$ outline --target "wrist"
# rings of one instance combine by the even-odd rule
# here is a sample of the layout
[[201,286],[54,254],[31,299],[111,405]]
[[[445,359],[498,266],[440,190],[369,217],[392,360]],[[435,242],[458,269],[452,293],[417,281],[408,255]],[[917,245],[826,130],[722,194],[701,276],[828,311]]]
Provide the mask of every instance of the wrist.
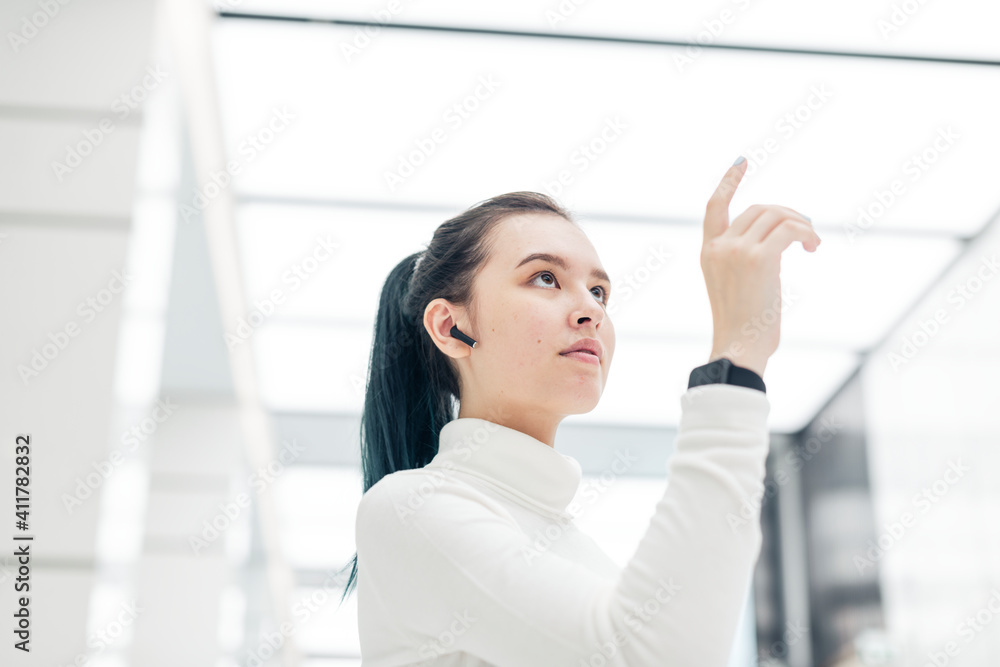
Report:
[[688,382],[688,389],[707,384],[722,384],[733,385],[751,388],[766,393],[766,385],[760,375],[754,370],[737,364],[725,356],[719,356],[705,364],[692,370]]
[[734,365],[751,370],[763,378],[767,360],[766,358],[759,358],[745,353],[741,354],[735,352],[731,349],[722,348],[724,349],[713,350],[708,360],[709,363],[723,357],[729,359]]

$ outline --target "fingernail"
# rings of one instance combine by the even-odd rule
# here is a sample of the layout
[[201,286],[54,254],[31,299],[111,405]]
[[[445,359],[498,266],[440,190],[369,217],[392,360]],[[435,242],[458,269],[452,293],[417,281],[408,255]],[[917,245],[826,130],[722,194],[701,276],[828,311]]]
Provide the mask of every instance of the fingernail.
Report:
[[811,218],[810,217],[803,214],[803,216],[807,221],[811,222]]
[[741,156],[739,156],[733,164],[732,166],[735,166],[740,164],[745,161],[745,157]]

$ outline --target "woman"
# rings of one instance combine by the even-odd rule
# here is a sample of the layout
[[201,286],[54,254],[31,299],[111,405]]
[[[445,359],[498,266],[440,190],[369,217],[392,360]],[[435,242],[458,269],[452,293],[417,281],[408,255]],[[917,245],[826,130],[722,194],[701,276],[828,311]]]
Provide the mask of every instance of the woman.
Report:
[[[762,493],[769,407],[761,375],[780,338],[778,323],[750,339],[740,329],[775,303],[780,294],[779,257],[794,240],[814,252],[820,241],[805,216],[779,205],[752,206],[729,225],[728,205],[747,167],[741,157],[727,172],[706,206],[701,261],[714,318],[712,362],[693,371],[669,468],[669,482],[636,553],[622,570],[574,524],[567,509],[582,479],[579,463],[553,449],[556,428],[566,415],[592,411],[603,393],[615,348],[615,331],[605,308],[612,288],[592,244],[566,211],[541,193],[517,192],[487,200],[439,226],[426,250],[407,257],[390,273],[380,297],[362,424],[363,496],[356,513],[356,558],[344,595],[357,583],[360,640],[364,666],[437,665],[542,667],[590,665],[725,666],[761,542],[759,514],[746,525],[744,501]],[[726,378],[711,373],[730,361],[735,366]]]

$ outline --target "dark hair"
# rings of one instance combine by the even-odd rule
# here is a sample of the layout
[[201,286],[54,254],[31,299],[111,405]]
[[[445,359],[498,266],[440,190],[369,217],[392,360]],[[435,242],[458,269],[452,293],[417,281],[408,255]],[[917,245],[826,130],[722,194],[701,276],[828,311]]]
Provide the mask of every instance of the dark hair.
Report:
[[[427,303],[438,297],[469,310],[472,333],[479,314],[472,284],[493,250],[493,232],[500,221],[509,216],[529,212],[548,212],[575,223],[571,214],[548,195],[522,190],[484,200],[438,226],[425,250],[407,256],[389,273],[381,292],[375,324],[361,424],[360,445],[364,493],[385,476],[396,471],[423,467],[437,454],[440,429],[455,418],[460,392],[459,374],[453,360],[438,349],[422,323]],[[341,604],[357,582],[357,552],[349,564],[351,571],[341,599]]]

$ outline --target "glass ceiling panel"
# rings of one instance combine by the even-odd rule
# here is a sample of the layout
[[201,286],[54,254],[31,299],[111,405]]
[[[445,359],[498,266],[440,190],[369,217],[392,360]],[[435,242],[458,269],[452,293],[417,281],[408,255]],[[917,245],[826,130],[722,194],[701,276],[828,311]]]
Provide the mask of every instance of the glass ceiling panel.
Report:
[[831,235],[849,225],[866,230],[923,230],[968,236],[995,214],[1000,163],[993,158],[1000,141],[998,73],[989,67],[737,51],[712,52],[679,72],[673,61],[676,48],[607,43],[385,29],[358,57],[346,63],[337,46],[352,33],[344,26],[227,19],[215,25],[215,55],[228,151],[242,165],[234,184],[241,195],[394,203],[400,205],[464,206],[501,192],[524,189],[547,191],[581,214],[701,220],[705,202],[728,165],[742,152],[752,164],[731,206],[737,213],[753,203],[776,202],[803,211]]
[[1000,22],[1000,4],[986,0],[953,0],[947,3],[905,2],[898,0],[847,0],[833,4],[796,2],[792,0],[739,0],[711,5],[696,3],[664,3],[653,0],[589,0],[585,2],[539,2],[516,0],[485,5],[457,0],[426,0],[397,3],[395,14],[386,0],[355,0],[332,3],[315,0],[214,0],[211,4],[221,10],[397,23],[471,27],[565,34],[584,34],[677,41],[700,44],[733,44],[788,48],[997,59],[1000,54],[995,28]]

